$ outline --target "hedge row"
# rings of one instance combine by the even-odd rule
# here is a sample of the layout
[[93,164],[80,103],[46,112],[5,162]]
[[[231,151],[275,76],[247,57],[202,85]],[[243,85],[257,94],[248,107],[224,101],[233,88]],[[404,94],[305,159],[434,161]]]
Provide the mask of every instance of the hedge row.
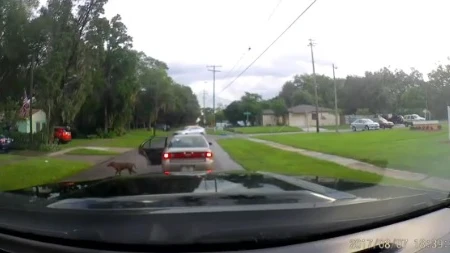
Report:
[[4,135],[14,140],[11,146],[12,149],[17,150],[23,150],[27,149],[43,151],[56,151],[61,148],[56,144],[48,143],[48,135],[43,131],[38,132],[33,134],[33,141],[31,146],[30,141],[30,133],[24,133],[12,131],[10,132],[3,132]]

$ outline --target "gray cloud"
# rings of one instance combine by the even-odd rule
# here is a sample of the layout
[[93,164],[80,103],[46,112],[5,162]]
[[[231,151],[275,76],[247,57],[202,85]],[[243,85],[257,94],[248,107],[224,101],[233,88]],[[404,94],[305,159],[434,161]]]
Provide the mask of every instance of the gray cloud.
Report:
[[[264,76],[278,78],[282,78],[296,74],[303,73],[310,70],[303,66],[311,60],[304,54],[293,54],[291,55],[286,55],[276,58],[270,62],[270,66],[257,66],[258,61],[244,73],[241,77],[252,76]],[[207,71],[207,64],[197,64],[175,63],[169,63],[169,73],[174,80],[183,84],[188,84],[200,81],[210,81],[212,77],[212,72]],[[233,79],[245,68],[243,67],[238,70],[235,69],[227,78]],[[221,80],[229,70],[222,69],[222,72],[216,73],[216,80]]]
[[[236,101],[246,91],[259,94],[265,99],[271,99],[279,93],[284,82],[292,78],[294,75],[311,72],[312,68],[309,55],[305,54],[292,54],[290,55],[285,55],[275,58],[266,66],[261,66],[255,65],[250,68],[239,78],[222,93],[222,89],[238,75],[244,68],[233,72],[225,79],[223,79],[228,70],[222,69],[223,72],[217,73],[216,78],[217,83],[216,104],[221,103],[227,106],[233,100],[223,98],[225,94],[232,95]],[[199,64],[169,63],[169,73],[175,81],[187,85],[204,81],[210,82],[213,74],[207,70],[207,64]],[[212,93],[206,97],[206,106],[212,106]],[[327,65],[327,62],[318,59],[315,66]],[[201,94],[197,94],[199,103],[203,106],[203,99]],[[261,80],[248,82],[249,76]]]

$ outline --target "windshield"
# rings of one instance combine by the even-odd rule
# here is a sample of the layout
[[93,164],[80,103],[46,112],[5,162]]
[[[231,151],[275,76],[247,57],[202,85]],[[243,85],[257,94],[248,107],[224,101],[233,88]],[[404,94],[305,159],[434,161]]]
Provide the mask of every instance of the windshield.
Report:
[[[174,244],[181,242],[205,242],[183,237],[204,235],[226,223],[230,231],[249,227],[253,229],[247,239],[275,235],[275,224],[303,228],[303,233],[320,233],[332,235],[356,231],[376,219],[392,222],[399,216],[445,203],[450,192],[450,38],[448,32],[450,1],[365,0],[327,1],[323,0],[283,1],[115,0],[0,0],[0,234],[9,229],[69,238],[82,234],[95,241],[129,240],[133,243],[146,243],[145,236],[170,234]],[[203,216],[208,216],[205,231],[191,231]],[[27,220],[44,213],[56,214],[55,219]],[[180,230],[144,234],[138,229],[161,231],[161,227]],[[350,219],[348,231],[333,224]],[[297,238],[291,234],[276,233],[277,239]],[[246,219],[238,220],[239,212],[251,213]],[[117,235],[105,235],[97,231],[120,231]],[[288,209],[301,216],[290,217]],[[238,240],[238,234],[225,236]],[[255,218],[263,219],[259,228]],[[137,219],[137,214],[152,218]],[[237,216],[224,218],[225,213]],[[182,222],[176,214],[186,217]]]
[[196,147],[200,147],[207,148],[208,146],[208,142],[201,136],[185,136],[181,137],[174,137],[170,142],[168,146],[170,148],[187,148],[192,147],[192,148]]

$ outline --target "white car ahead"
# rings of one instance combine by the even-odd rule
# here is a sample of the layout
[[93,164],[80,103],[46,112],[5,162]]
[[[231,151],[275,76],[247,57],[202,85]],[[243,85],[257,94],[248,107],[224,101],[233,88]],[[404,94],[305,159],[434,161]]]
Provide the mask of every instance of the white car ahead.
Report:
[[175,132],[174,135],[178,135],[195,134],[201,134],[205,135],[206,133],[206,132],[205,128],[198,126],[187,126],[183,129]]
[[353,131],[362,130],[362,131],[367,130],[376,130],[380,129],[380,127],[379,123],[375,122],[370,119],[359,119],[351,123],[351,128]]

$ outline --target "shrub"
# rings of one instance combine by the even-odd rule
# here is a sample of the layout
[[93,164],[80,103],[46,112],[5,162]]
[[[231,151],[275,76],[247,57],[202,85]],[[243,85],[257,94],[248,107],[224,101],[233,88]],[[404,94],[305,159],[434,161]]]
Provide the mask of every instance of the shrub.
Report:
[[47,145],[48,143],[48,136],[45,131],[40,131],[42,132],[33,133],[33,145],[30,145],[30,137],[29,133],[13,132],[5,133],[5,136],[6,135],[14,140],[11,146],[12,149],[16,149],[21,150],[25,149],[40,150],[41,145]]
[[126,130],[124,128],[120,127],[121,128],[114,129],[115,135],[118,136],[122,136],[126,134]]
[[61,150],[61,146],[56,144],[43,144],[38,147],[39,152],[40,151],[45,152],[55,152]]

